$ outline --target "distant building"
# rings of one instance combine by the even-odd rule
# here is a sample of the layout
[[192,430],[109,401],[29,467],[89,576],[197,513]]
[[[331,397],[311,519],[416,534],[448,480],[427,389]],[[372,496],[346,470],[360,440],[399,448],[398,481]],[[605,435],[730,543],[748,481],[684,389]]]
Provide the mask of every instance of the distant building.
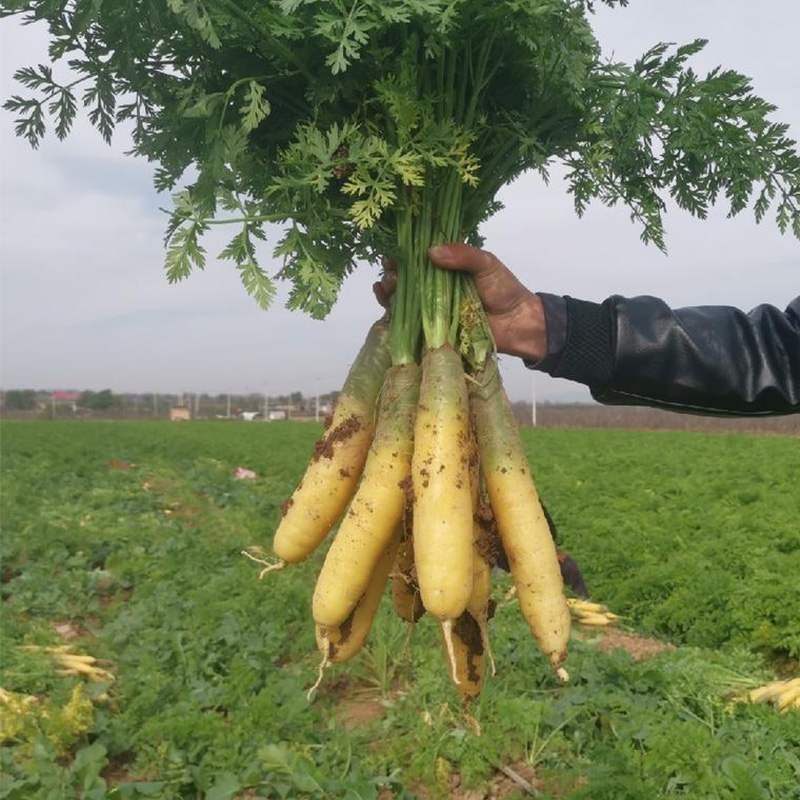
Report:
[[170,421],[187,421],[191,420],[191,411],[189,407],[185,406],[175,406],[170,409]]
[[57,405],[67,405],[74,414],[77,410],[77,402],[82,398],[82,393],[73,391],[53,391],[50,396],[51,406],[54,410]]

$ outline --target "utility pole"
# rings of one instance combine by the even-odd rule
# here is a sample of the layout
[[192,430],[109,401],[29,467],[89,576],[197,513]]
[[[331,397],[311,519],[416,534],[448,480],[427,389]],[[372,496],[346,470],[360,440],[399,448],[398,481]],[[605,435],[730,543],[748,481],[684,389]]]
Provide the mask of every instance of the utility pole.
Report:
[[536,372],[532,370],[531,372],[532,378],[532,426],[535,427],[537,426],[537,395],[536,376]]
[[158,393],[156,392],[153,396],[153,412],[155,417],[157,418],[158,416]]
[[195,392],[194,397],[194,416],[196,419],[199,415],[199,406],[200,396],[199,392]]
[[315,415],[315,421],[319,423],[320,409],[320,399],[319,390],[317,390],[316,398]]
[[263,398],[263,417],[266,422],[268,418],[269,410],[269,400],[268,395],[265,391]]
[[230,419],[231,417],[231,396],[229,392],[227,395],[227,418]]

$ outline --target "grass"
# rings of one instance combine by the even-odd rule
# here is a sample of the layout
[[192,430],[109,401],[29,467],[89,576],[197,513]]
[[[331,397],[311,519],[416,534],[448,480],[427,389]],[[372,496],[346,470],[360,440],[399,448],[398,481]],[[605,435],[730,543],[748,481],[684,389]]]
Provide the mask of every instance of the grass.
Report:
[[[486,687],[474,710],[485,734],[475,738],[447,679],[434,626],[420,622],[409,654],[403,654],[405,630],[385,602],[366,652],[328,675],[314,703],[304,697],[317,672],[309,600],[320,557],[258,583],[256,567],[238,554],[248,544],[268,545],[284,500],[298,479],[319,429],[308,424],[6,423],[2,426],[3,619],[2,688],[39,697],[40,713],[0,747],[0,773],[8,800],[125,799],[344,798],[483,797],[498,782],[498,768],[509,766],[532,779],[544,796],[617,800],[663,798],[799,800],[800,714],[731,702],[732,686],[771,678],[765,657],[796,658],[800,652],[800,601],[797,596],[800,453],[795,439],[683,434],[543,430],[525,433],[540,487],[560,527],[563,543],[580,562],[593,594],[625,617],[631,627],[684,645],[653,660],[635,662],[623,652],[601,653],[591,639],[573,641],[568,688],[556,685],[514,606],[501,607],[491,629],[501,672]],[[17,645],[58,645],[67,634],[77,650],[106,660],[116,679],[111,685],[58,676],[51,657]],[[256,482],[236,481],[232,472],[240,465],[257,471]],[[496,591],[501,599],[509,582],[503,577]]]

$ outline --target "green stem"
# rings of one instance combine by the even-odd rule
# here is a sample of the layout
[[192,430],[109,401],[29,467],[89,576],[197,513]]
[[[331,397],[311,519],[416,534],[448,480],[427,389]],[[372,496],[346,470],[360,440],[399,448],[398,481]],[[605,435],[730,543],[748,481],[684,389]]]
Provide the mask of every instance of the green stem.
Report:
[[[456,346],[462,326],[461,317],[462,300],[470,306],[470,328],[460,337],[466,341],[472,355],[478,353],[481,362],[493,345],[483,311],[471,280],[461,275],[436,268],[427,258],[427,250],[431,244],[462,241],[466,232],[473,227],[487,199],[482,185],[478,190],[467,188],[457,167],[431,168],[426,173],[424,186],[414,190],[414,201],[406,204],[398,218],[397,241],[400,262],[404,265],[400,281],[393,314],[406,320],[395,323],[397,344],[392,345],[393,358],[408,358],[411,351],[411,334],[414,324],[408,311],[414,304],[406,291],[413,287],[417,293],[417,325],[421,325],[425,348],[431,350],[447,345]],[[478,45],[443,51],[435,64],[429,62],[420,65],[420,83],[423,92],[434,98],[433,112],[443,124],[453,123],[468,131],[474,127],[480,102],[495,67],[489,68],[495,37],[488,36]],[[495,174],[505,166],[504,156],[490,165],[487,176],[493,186]]]
[[418,286],[419,272],[413,256],[413,232],[411,207],[406,203],[404,207],[398,211],[396,224],[399,261],[398,266],[398,284],[392,300],[392,311],[390,327],[390,349],[393,366],[415,363],[418,358],[420,331],[420,294]]

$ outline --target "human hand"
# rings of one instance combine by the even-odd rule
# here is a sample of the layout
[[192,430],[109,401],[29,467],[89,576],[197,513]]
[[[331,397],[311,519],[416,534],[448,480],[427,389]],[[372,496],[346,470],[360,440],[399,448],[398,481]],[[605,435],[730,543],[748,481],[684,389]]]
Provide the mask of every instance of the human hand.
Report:
[[[489,325],[499,352],[520,357],[533,362],[541,360],[547,353],[546,325],[543,306],[540,298],[524,286],[504,264],[491,253],[460,243],[431,247],[427,253],[432,262],[440,268],[467,272],[473,277],[478,293],[486,311]],[[397,282],[395,267],[391,262],[385,261],[383,279],[372,287],[380,304],[386,307]]]
[[397,285],[397,267],[395,262],[391,259],[383,258],[381,263],[383,271],[380,281],[373,284],[373,291],[378,302],[384,309],[389,309],[390,299]]

